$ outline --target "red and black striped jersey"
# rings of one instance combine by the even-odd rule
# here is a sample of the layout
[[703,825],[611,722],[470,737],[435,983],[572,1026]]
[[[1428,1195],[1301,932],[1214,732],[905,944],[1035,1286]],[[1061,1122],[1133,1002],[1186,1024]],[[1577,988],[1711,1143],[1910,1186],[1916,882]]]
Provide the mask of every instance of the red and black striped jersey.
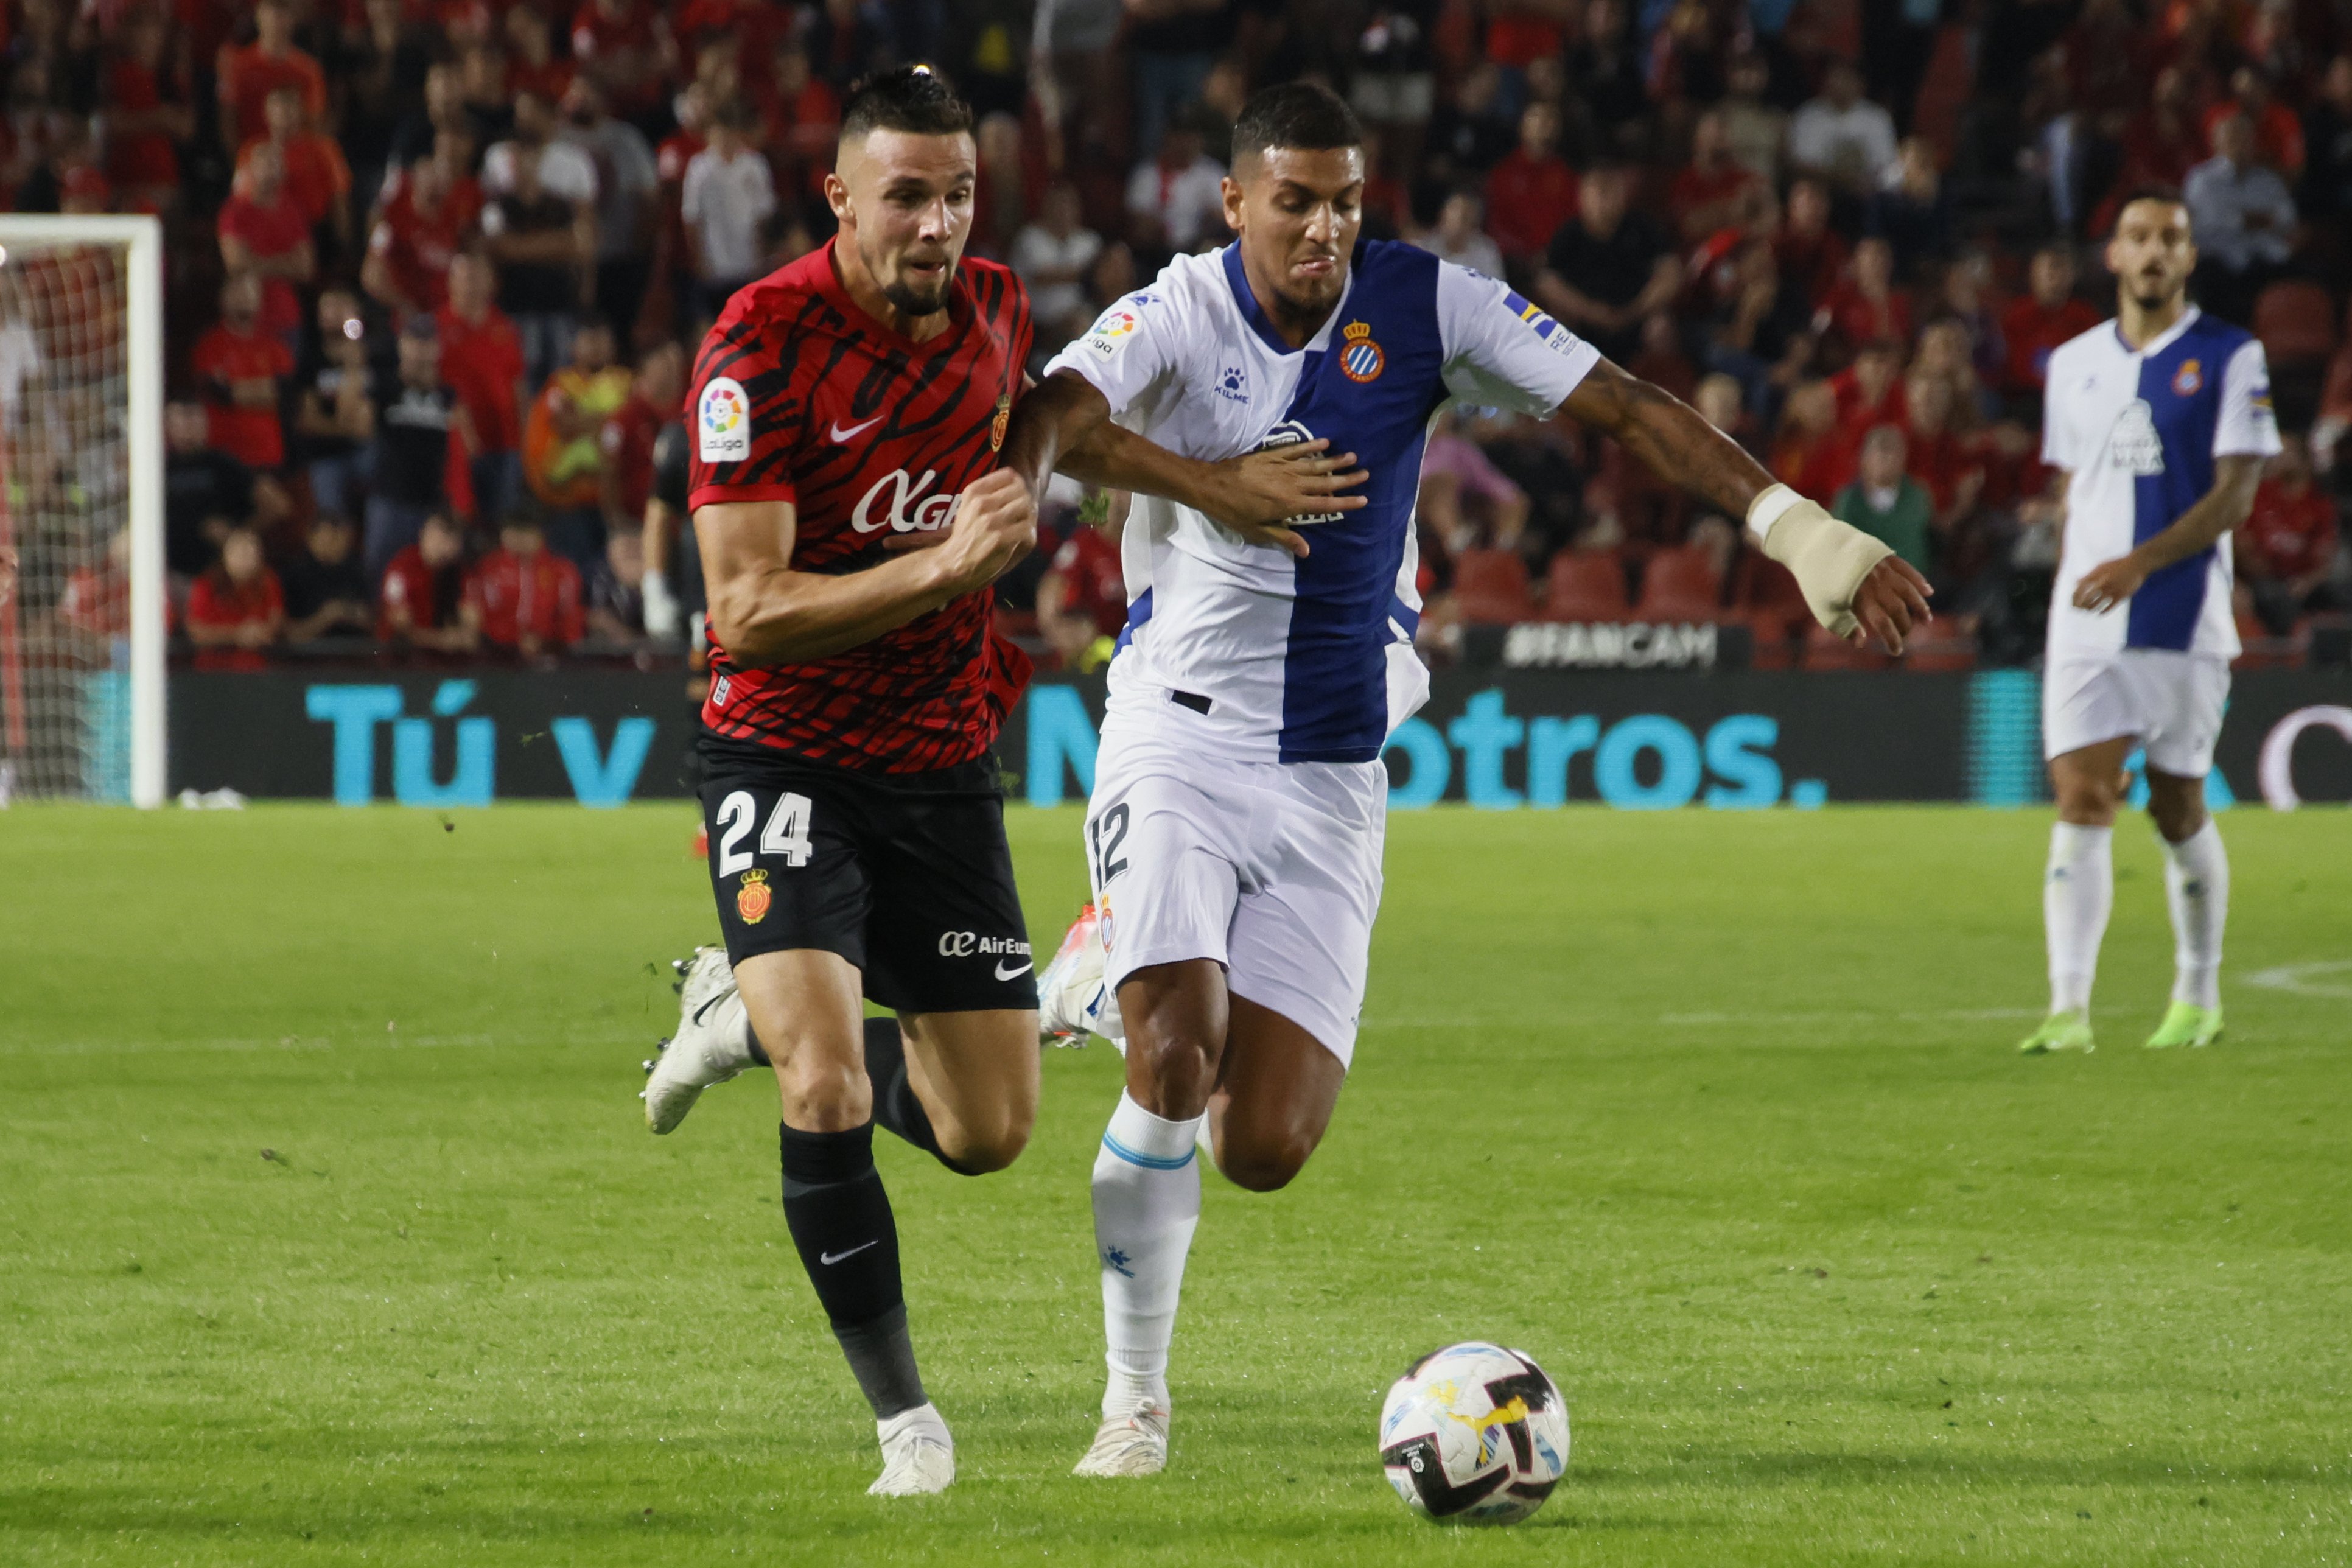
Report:
[[[909,341],[865,312],[839,281],[830,244],[737,292],[703,342],[688,408],[694,441],[688,507],[731,501],[787,500],[795,506],[794,571],[839,574],[867,569],[892,558],[883,542],[895,535],[947,527],[964,488],[994,467],[1033,340],[1026,292],[1008,268],[967,256],[950,285],[948,329],[921,343]],[[864,645],[803,664],[744,668],[712,639],[704,724],[713,732],[846,768],[893,773],[929,771],[968,762],[987,752],[1031,673],[1027,657],[994,631],[992,588],[979,589]]]

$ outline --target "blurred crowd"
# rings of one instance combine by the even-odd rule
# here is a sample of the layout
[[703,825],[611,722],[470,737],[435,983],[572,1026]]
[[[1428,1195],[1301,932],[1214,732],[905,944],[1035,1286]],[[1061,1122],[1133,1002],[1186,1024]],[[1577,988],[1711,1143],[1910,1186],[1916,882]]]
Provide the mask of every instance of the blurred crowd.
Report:
[[[843,92],[862,73],[902,58],[937,62],[979,112],[974,249],[1017,268],[1034,294],[1040,361],[1174,255],[1225,241],[1219,187],[1235,112],[1256,86],[1307,76],[1345,93],[1369,127],[1365,228],[1503,277],[1622,364],[1681,395],[1790,484],[1886,541],[1937,585],[1938,627],[1912,662],[1941,668],[2033,658],[2057,549],[2052,474],[2039,462],[2041,377],[2051,348],[2113,313],[2098,243],[2123,193],[2158,184],[2184,193],[2201,250],[2196,297],[2264,339],[2288,439],[2236,544],[2244,631],[2272,658],[2349,605],[2339,437],[2352,423],[2352,5],[2336,0],[9,0],[0,6],[0,210],[159,213],[167,226],[169,554],[175,625],[198,664],[248,668],[306,648],[418,659],[647,658],[693,637],[691,531],[653,493],[654,443],[678,416],[689,349],[736,287],[824,243],[833,224],[821,193]],[[1538,620],[1742,623],[1759,664],[1871,661],[1811,632],[1792,583],[1704,509],[1572,423],[1465,409],[1440,420],[1423,473],[1420,541],[1430,657],[1461,658],[1477,626]],[[1093,668],[1124,618],[1116,499],[1066,489],[1038,553],[1003,586],[1006,626],[1050,662]],[[20,510],[50,484],[38,333],[0,320],[0,429]],[[74,563],[37,614],[90,636],[117,630],[127,602],[121,547]]]

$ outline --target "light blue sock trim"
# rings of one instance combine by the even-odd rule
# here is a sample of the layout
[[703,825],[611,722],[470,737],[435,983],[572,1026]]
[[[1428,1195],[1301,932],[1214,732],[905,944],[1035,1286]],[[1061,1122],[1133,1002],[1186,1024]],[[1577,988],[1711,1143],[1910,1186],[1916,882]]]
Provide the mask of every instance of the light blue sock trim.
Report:
[[1197,1156],[1197,1148],[1188,1148],[1181,1157],[1162,1157],[1149,1155],[1129,1148],[1107,1131],[1102,1138],[1103,1147],[1118,1158],[1133,1164],[1151,1170],[1171,1171],[1181,1169]]

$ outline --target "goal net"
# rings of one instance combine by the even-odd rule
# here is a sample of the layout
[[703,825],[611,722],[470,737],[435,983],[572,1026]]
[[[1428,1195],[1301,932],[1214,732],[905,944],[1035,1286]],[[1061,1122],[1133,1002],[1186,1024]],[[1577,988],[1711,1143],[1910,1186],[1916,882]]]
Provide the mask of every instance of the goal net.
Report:
[[164,790],[164,640],[162,259],[160,226],[151,217],[0,216],[0,804],[29,796],[159,805]]

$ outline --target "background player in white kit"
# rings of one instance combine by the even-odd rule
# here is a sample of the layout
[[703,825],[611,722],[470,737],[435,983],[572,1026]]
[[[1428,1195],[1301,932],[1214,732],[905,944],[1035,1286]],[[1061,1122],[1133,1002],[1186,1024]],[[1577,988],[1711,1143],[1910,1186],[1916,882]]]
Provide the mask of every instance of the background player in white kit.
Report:
[[2280,449],[2263,348],[2247,331],[2202,314],[2185,296],[2197,258],[2189,213],[2175,192],[2137,193],[2121,207],[2105,258],[2118,282],[2118,316],[2053,351],[2046,380],[2044,459],[2065,476],[2063,556],[2053,588],[2043,689],[2043,739],[2058,809],[2043,887],[2052,1001],[2050,1017],[2020,1046],[2025,1054],[2094,1049],[2088,1001],[2113,896],[2111,836],[2130,748],[2145,745],[2149,814],[2162,839],[2177,964],[2171,1004],[2147,1047],[2207,1046],[2222,1031],[2218,980],[2229,888],[2229,861],[2203,799],[2239,643],[2233,622],[2231,558],[2223,538],[2247,518],[2264,459]]
[[[1259,93],[1240,116],[1223,203],[1236,245],[1173,261],[1154,283],[1111,306],[1015,409],[1004,462],[1039,488],[1060,453],[1113,419],[1182,458],[1217,460],[1260,447],[1328,439],[1331,465],[1360,457],[1360,498],[1287,530],[1232,532],[1187,506],[1139,495],[1121,543],[1131,610],[1117,657],[1085,834],[1097,903],[1043,979],[1048,1029],[1124,1031],[1128,1080],[1095,1165],[1093,1194],[1111,1369],[1100,1427],[1078,1474],[1144,1476],[1165,1465],[1171,1409],[1165,1373],[1183,1265],[1201,1205],[1195,1142],[1204,1121],[1221,1171],[1243,1187],[1272,1191],[1295,1176],[1324,1134],[1352,1052],[1381,879],[1386,737],[1428,692],[1411,639],[1419,615],[1412,518],[1429,420],[1452,396],[1547,416],[1560,406],[1721,510],[1746,516],[1767,553],[1790,564],[1824,625],[1898,648],[1926,605],[1927,583],[1882,546],[1784,488],[1682,403],[1619,370],[1503,284],[1399,243],[1357,243],[1364,175],[1360,127],[1328,89],[1293,83]],[[1123,1024],[1100,1010],[1113,992]]]

